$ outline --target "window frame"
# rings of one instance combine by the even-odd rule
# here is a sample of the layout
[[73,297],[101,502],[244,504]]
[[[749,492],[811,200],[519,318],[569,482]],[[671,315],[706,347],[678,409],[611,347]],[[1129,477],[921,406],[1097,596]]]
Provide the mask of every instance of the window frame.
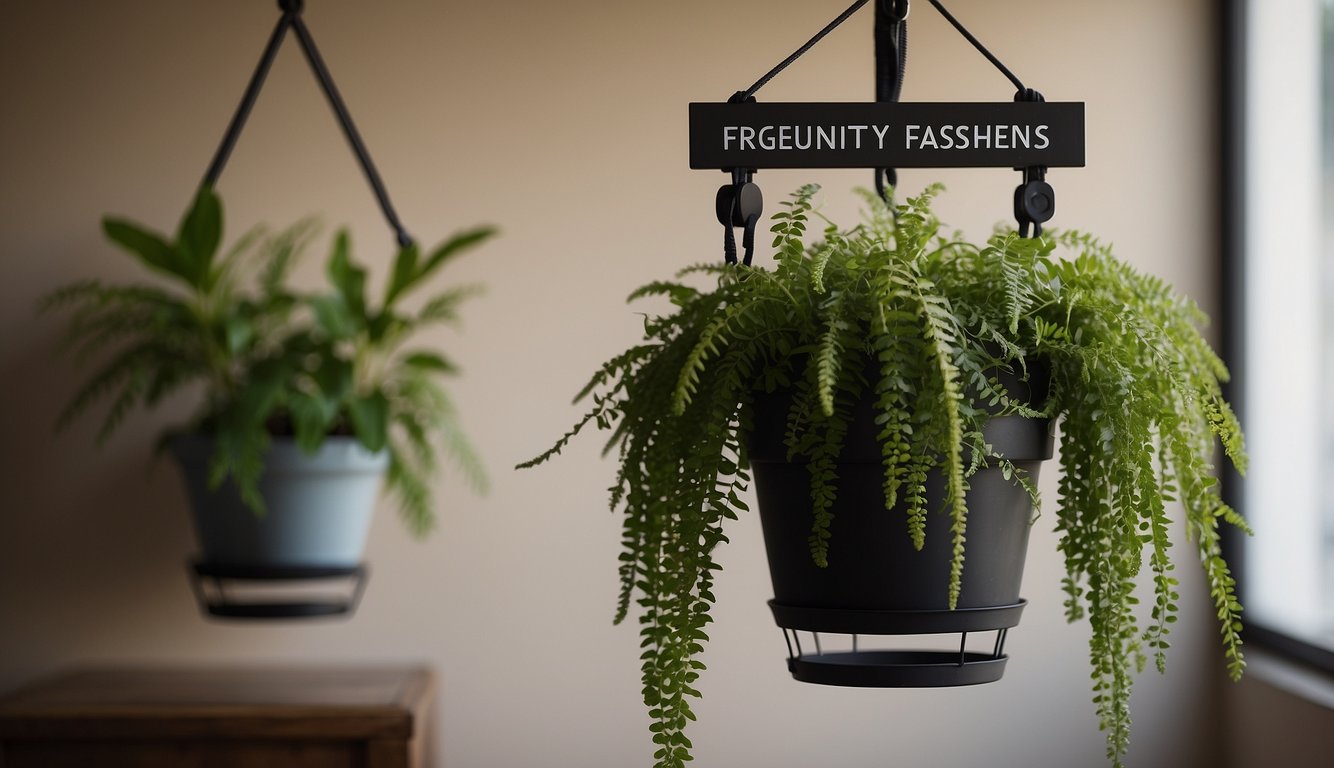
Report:
[[[1233,382],[1225,387],[1225,393],[1245,425],[1245,401],[1241,395],[1246,376],[1247,355],[1244,341],[1247,315],[1245,293],[1247,260],[1246,245],[1247,228],[1245,194],[1247,179],[1248,137],[1246,132],[1248,55],[1246,19],[1250,5],[1261,0],[1224,0],[1220,5],[1217,59],[1219,76],[1220,150],[1219,218],[1221,295],[1223,303],[1221,331],[1223,353],[1233,374]],[[1334,650],[1316,645],[1243,615],[1243,641],[1327,673],[1334,673]],[[1246,535],[1229,526],[1224,526],[1222,546],[1237,583],[1243,605],[1247,603]],[[1220,476],[1224,500],[1244,515],[1244,480],[1229,464]]]

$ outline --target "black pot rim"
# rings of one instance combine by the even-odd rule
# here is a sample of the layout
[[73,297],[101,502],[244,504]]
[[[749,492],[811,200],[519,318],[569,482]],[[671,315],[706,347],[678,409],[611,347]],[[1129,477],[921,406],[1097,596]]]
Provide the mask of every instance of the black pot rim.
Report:
[[931,634],[990,631],[1018,626],[1026,601],[1022,598],[1015,604],[948,610],[855,610],[786,605],[772,599],[768,603],[778,626],[795,630],[848,634],[884,635]]

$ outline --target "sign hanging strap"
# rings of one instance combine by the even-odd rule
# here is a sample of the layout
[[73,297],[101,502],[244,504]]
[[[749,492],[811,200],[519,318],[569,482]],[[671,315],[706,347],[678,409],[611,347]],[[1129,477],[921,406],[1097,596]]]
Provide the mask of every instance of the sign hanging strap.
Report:
[[[894,103],[899,101],[906,69],[907,45],[907,20],[910,8],[908,0],[877,0],[874,32],[876,71],[876,102]],[[895,168],[877,167],[874,175],[875,189],[882,199],[889,201],[890,190],[897,187],[897,174]]]
[[[732,183],[718,190],[717,218],[725,228],[725,256],[730,264],[737,259],[732,228],[745,228],[745,245],[753,245],[755,223],[762,212],[762,198],[752,176],[759,168],[875,168],[877,191],[885,197],[896,183],[896,167],[1010,167],[1023,172],[1023,181],[1014,192],[1014,211],[1021,236],[1037,235],[1054,213],[1055,195],[1044,177],[1048,166],[1082,166],[1084,162],[1084,112],[1082,103],[1047,103],[1040,92],[1028,87],[936,0],[927,1],[1017,89],[1012,103],[899,103],[906,64],[909,0],[876,0],[876,103],[755,103],[757,92],[871,0],[857,0],[819,32],[748,87],[722,103],[690,104],[691,168],[717,168],[732,174]],[[745,262],[750,263],[751,249],[746,247]]]

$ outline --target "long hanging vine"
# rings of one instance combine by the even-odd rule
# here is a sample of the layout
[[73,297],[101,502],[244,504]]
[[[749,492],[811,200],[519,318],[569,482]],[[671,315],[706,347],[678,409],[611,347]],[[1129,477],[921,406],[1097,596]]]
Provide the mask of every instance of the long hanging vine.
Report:
[[[1211,463],[1216,439],[1239,470],[1246,466],[1240,428],[1219,387],[1227,369],[1198,333],[1204,314],[1159,279],[1136,272],[1090,236],[1068,231],[1031,239],[1006,231],[977,246],[942,230],[930,207],[936,186],[895,209],[867,193],[865,221],[846,232],[828,221],[819,240],[806,242],[817,186],[801,187],[774,217],[775,267],[705,264],[681,270],[676,280],[649,283],[629,298],[664,297],[674,309],[645,319],[644,341],[603,364],[577,398],[593,406],[552,448],[521,467],[544,463],[590,423],[611,433],[606,446],[620,461],[609,504],[624,514],[617,623],[639,604],[643,689],[659,768],[681,765],[692,757],[686,732],[711,616],[716,546],[726,541],[724,522],[748,511],[743,499],[749,483],[746,444],[753,392],[790,388],[796,391],[785,434],[790,454],[807,458],[811,479],[811,555],[818,565],[827,562],[838,479],[835,470],[852,404],[869,386],[876,396],[888,514],[902,516],[905,534],[921,549],[929,514],[949,514],[954,558],[948,582],[939,585],[954,608],[963,575],[969,477],[982,466],[995,466],[1038,498],[1025,473],[988,449],[981,428],[995,411],[1061,419],[1061,475],[1057,515],[1068,619],[1089,621],[1094,701],[1111,762],[1119,767],[1129,741],[1128,703],[1132,679],[1152,655],[1161,671],[1179,600],[1168,532],[1168,504],[1180,501],[1208,581],[1231,674],[1241,675],[1240,604],[1219,547],[1219,520],[1245,529],[1245,524],[1219,497]],[[1051,368],[1051,398],[1037,411],[1009,397],[994,371],[1024,372],[1038,360]],[[1155,601],[1145,627],[1135,613],[1134,585],[1147,558]],[[943,499],[927,493],[929,476],[943,476]],[[698,275],[714,281],[709,291],[684,282]]]

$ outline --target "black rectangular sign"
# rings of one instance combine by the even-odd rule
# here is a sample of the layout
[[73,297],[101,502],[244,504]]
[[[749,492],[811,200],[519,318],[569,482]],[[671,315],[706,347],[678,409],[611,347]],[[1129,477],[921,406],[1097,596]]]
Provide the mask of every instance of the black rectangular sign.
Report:
[[760,168],[850,168],[1083,166],[1085,162],[1084,104],[1080,102],[915,103],[690,103],[690,167],[695,169]]

